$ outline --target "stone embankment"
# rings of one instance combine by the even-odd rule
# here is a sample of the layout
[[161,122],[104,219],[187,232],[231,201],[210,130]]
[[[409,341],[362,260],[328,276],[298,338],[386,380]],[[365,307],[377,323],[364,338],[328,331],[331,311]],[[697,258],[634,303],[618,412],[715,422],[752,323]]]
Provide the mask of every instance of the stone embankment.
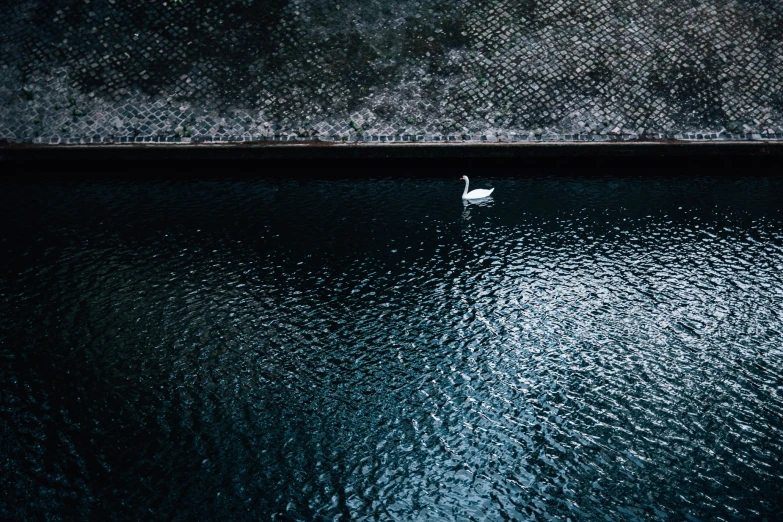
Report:
[[783,140],[783,3],[776,0],[463,0],[178,0],[7,0],[0,20],[0,144],[128,143],[258,141],[327,141],[372,143],[672,140]]

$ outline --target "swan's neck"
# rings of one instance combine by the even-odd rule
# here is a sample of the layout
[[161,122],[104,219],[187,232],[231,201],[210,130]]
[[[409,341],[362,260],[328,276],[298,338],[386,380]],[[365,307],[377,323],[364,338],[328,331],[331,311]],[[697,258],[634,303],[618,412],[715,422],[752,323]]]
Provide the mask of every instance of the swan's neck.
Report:
[[469,186],[469,180],[467,176],[463,176],[465,181],[465,188],[463,194],[463,196],[467,195]]

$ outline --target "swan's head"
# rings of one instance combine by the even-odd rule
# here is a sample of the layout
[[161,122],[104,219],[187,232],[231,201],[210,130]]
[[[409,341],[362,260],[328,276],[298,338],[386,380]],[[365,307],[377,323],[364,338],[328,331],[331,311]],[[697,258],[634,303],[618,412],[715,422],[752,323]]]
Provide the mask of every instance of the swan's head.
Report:
[[467,176],[462,176],[460,179],[460,181],[465,180],[466,180],[467,182],[468,178]]

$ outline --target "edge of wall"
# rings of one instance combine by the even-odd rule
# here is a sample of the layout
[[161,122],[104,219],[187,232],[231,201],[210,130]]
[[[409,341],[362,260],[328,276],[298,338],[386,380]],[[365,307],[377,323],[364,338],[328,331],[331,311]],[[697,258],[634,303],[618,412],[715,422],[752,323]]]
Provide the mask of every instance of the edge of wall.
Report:
[[679,141],[589,142],[479,143],[391,143],[377,144],[330,142],[298,142],[294,143],[254,142],[196,144],[191,143],[109,144],[102,145],[92,144],[57,145],[19,144],[0,145],[0,161],[110,160],[243,159],[274,158],[278,159],[357,158],[541,158],[568,157],[635,157],[699,156],[720,157],[749,156],[783,156],[783,140],[769,141],[746,141],[726,142],[704,141],[685,142]]

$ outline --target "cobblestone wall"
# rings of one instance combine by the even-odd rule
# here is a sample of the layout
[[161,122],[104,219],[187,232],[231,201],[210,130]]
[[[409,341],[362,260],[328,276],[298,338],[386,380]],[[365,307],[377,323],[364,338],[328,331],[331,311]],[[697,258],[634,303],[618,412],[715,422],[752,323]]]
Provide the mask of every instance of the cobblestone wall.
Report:
[[13,142],[201,141],[279,139],[320,139],[357,141],[468,140],[590,140],[646,138],[721,139],[783,139],[783,2],[776,0],[248,0],[7,0],[0,18],[0,141]]

